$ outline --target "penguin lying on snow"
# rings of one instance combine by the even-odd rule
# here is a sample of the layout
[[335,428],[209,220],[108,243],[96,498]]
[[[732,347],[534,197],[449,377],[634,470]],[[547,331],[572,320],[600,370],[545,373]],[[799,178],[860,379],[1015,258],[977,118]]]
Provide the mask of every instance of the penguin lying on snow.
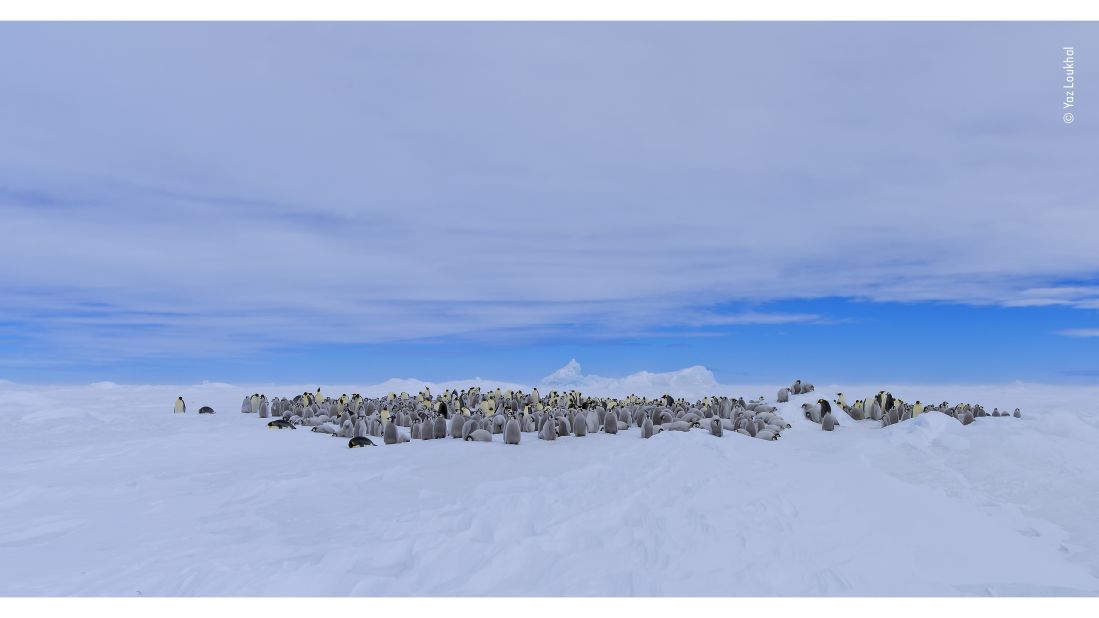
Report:
[[215,414],[215,411],[210,407],[208,406],[204,406],[199,409],[198,414]]
[[294,425],[288,421],[283,419],[277,419],[268,423],[267,426],[270,429],[297,429]]
[[488,430],[482,429],[477,429],[469,434],[465,439],[465,441],[492,442],[492,434]]
[[348,444],[348,448],[358,448],[370,446],[374,446],[374,443],[370,439],[363,436],[358,436],[351,438]]

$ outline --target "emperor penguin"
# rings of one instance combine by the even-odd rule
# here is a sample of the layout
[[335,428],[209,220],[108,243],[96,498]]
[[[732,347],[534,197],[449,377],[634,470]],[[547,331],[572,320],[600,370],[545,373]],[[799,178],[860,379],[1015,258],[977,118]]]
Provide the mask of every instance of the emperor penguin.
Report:
[[363,447],[374,446],[374,443],[368,438],[364,436],[357,436],[350,439],[348,445],[349,448],[359,448]]
[[[868,416],[873,420],[882,420],[883,416],[883,412],[880,404],[879,399],[875,398],[872,401]],[[865,401],[864,404],[865,407]]]
[[259,408],[260,398],[258,394],[253,394],[250,399],[250,412],[257,413]]
[[551,417],[548,421],[544,423],[538,437],[543,440],[555,440],[557,437],[557,425]]
[[718,437],[723,437],[723,429],[720,417],[713,417],[709,419],[710,428],[710,432],[713,436]]
[[836,425],[835,419],[830,412],[825,414],[822,418],[821,423],[822,429],[825,431],[833,431]]
[[398,443],[398,434],[396,426],[392,421],[387,421],[385,425],[383,433],[383,441],[385,445],[390,445]]
[[583,437],[587,435],[588,431],[588,424],[586,419],[582,413],[576,416],[572,425],[575,437]]
[[840,407],[841,409],[845,409],[848,407],[843,392],[838,392],[836,402]]
[[521,437],[520,424],[518,420],[512,415],[510,414],[504,429],[504,443],[518,445]]
[[1014,411],[1013,416],[1016,418],[1021,418],[1021,413],[1019,408],[1016,408]]
[[462,425],[462,440],[468,440],[470,434],[477,430],[481,430],[481,425],[478,419],[471,417],[466,417],[465,421]]
[[818,399],[818,404],[820,408],[820,416],[822,419],[824,415],[831,413],[831,405],[827,400],[822,398],[823,399]]
[[619,427],[617,417],[613,414],[609,413],[605,415],[603,427],[606,434],[617,434]]
[[268,402],[263,399],[260,403],[258,412],[259,418],[268,418],[270,414],[270,408]]
[[894,408],[890,408],[885,414],[883,418],[883,426],[897,424],[900,420],[897,410]]
[[434,421],[434,427],[433,438],[438,439],[445,438],[447,434],[447,425],[445,416],[437,415]]
[[213,414],[216,412],[210,407],[208,406],[204,406],[199,409],[198,414]]
[[250,397],[246,395],[243,400],[241,408],[241,413],[251,413],[252,411],[251,406]]
[[277,419],[268,423],[267,425],[269,429],[297,429],[294,425],[288,421],[283,419]]
[[778,390],[777,401],[781,403],[787,402],[789,401],[790,389],[785,387]]
[[185,403],[181,395],[174,403],[174,413],[186,413],[186,408]]
[[459,439],[463,437],[462,433],[462,429],[467,419],[468,418],[459,414],[454,416],[452,420],[451,419],[450,434],[451,438],[455,439]]
[[918,417],[924,410],[924,406],[918,399],[913,405],[912,410],[912,414],[913,418]]
[[641,425],[641,437],[646,439],[652,437],[654,429],[652,419],[650,416],[646,416]]
[[492,434],[488,431],[484,429],[477,429],[469,434],[465,439],[465,441],[492,442]]

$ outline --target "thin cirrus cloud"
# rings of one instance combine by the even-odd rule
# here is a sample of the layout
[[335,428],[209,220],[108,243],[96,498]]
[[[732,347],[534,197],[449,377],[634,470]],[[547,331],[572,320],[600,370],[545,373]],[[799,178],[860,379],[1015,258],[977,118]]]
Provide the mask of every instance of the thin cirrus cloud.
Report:
[[[302,342],[368,342],[460,338],[518,340],[572,333],[591,338],[706,334],[719,327],[841,321],[843,316],[760,311],[760,302],[831,297],[886,301],[1099,308],[1097,287],[1063,282],[1093,280],[1099,271],[1094,169],[1099,168],[1095,126],[1083,120],[1067,128],[1050,109],[1050,51],[1096,32],[1092,24],[93,24],[0,24],[0,66],[5,94],[0,104],[0,209],[6,234],[0,249],[0,336],[86,358],[222,354]],[[1081,65],[1081,78],[1099,82],[1095,66]],[[982,67],[980,94],[973,93],[973,66]]]
[[1087,338],[1099,337],[1099,328],[1080,328],[1076,329],[1066,329],[1057,331],[1057,334],[1068,337]]

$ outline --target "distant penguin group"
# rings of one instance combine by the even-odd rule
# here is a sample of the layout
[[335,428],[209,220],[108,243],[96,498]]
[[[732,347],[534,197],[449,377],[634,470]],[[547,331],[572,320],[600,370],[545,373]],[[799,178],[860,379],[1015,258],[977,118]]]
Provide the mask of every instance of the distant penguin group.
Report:
[[[793,397],[815,392],[814,385],[797,380],[778,390],[775,404],[766,402],[763,396],[747,401],[742,397],[708,396],[692,402],[666,394],[653,398],[632,395],[622,398],[589,396],[575,390],[526,393],[522,391],[482,391],[480,387],[444,390],[435,396],[426,387],[414,396],[404,391],[373,398],[358,394],[324,397],[319,389],[291,397],[273,397],[255,392],[242,400],[242,412],[257,414],[261,418],[275,417],[266,426],[272,429],[294,429],[301,425],[311,427],[312,432],[343,438],[351,449],[379,444],[390,445],[445,439],[491,444],[499,434],[504,445],[520,446],[525,434],[534,434],[538,441],[552,442],[595,434],[614,436],[622,434],[651,439],[665,432],[702,432],[720,439],[731,433],[772,442],[793,426],[780,413],[800,404],[802,415],[828,433],[840,429],[839,409],[855,421],[874,421],[885,427],[909,420],[933,410],[945,413],[967,426],[982,416],[1021,418],[1020,410],[986,413],[980,405],[960,404],[925,405],[920,401],[910,404],[883,390],[876,395],[849,403],[843,393],[837,393],[830,402],[827,398],[791,403]],[[178,413],[186,410],[181,396],[174,407]],[[200,413],[213,413],[212,407],[203,407]]]

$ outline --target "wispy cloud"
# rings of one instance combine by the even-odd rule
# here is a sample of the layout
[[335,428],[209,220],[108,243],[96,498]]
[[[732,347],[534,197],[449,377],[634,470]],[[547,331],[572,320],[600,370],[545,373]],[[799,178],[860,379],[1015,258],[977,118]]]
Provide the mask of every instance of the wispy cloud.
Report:
[[1086,338],[1099,337],[1099,328],[1081,328],[1077,329],[1068,329],[1057,331],[1058,335],[1070,337]]
[[[0,24],[0,72],[6,79],[0,126],[0,211],[5,235],[0,254],[0,321],[26,346],[76,358],[253,354],[270,346],[406,340],[709,336],[724,329],[841,322],[844,316],[766,311],[769,300],[835,297],[888,301],[1098,308],[1099,287],[1058,283],[1093,279],[1099,272],[1099,210],[1086,201],[1096,194],[1094,128],[1050,126],[1038,110],[1047,107],[1046,53],[1087,25],[979,24]],[[974,61],[984,68],[982,97],[943,96],[970,90]],[[943,46],[929,51],[922,41],[945,33]],[[895,75],[886,89],[864,75]],[[889,57],[866,56],[865,49],[887,48]]]

